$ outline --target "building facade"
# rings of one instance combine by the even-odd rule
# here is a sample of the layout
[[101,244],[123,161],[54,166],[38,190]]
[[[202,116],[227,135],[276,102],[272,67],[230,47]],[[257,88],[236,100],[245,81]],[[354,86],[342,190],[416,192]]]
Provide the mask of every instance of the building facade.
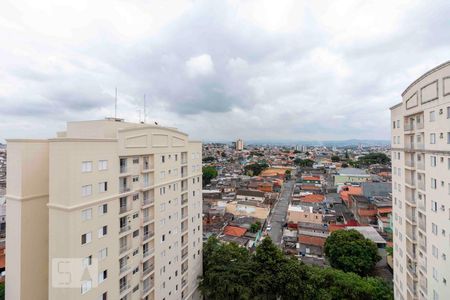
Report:
[[235,150],[240,151],[242,151],[244,148],[244,143],[242,139],[238,139],[235,143]]
[[6,300],[24,300],[127,299],[198,299],[198,276],[202,274],[202,209],[201,142],[189,141],[187,135],[173,128],[144,124],[127,123],[119,119],[108,119],[99,121],[69,122],[66,131],[57,134],[57,138],[45,140],[8,140],[7,185],[7,211],[8,215],[6,263],[8,267],[7,273]]
[[450,61],[431,70],[412,83],[402,94],[403,101],[391,108],[392,147],[392,171],[394,248],[394,286],[396,299],[450,299],[450,256],[450,211]]

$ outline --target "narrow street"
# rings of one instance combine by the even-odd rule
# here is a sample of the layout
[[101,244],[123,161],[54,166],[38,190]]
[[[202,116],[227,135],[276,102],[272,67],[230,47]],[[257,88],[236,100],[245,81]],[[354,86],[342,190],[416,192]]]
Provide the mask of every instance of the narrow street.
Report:
[[280,193],[280,196],[273,209],[268,223],[271,225],[272,229],[267,233],[271,238],[275,244],[280,245],[282,237],[282,232],[283,226],[286,221],[287,210],[289,205],[290,199],[294,185],[294,181],[290,180],[284,184]]

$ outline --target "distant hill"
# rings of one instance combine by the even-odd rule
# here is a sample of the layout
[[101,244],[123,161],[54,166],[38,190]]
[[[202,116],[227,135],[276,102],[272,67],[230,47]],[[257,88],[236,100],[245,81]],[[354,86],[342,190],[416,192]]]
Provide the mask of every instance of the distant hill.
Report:
[[337,147],[352,146],[356,146],[360,145],[365,146],[385,146],[390,145],[390,140],[368,140],[352,139],[347,140],[340,140],[318,141],[299,141],[295,142],[291,141],[275,141],[253,140],[244,140],[245,145],[269,145],[292,146],[299,145],[314,146],[322,146],[331,147],[335,146]]

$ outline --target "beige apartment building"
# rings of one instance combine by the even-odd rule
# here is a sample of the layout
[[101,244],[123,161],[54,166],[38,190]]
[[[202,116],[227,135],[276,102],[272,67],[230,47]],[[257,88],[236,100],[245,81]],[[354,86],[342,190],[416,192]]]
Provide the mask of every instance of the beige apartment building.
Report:
[[429,71],[412,83],[402,94],[403,101],[391,108],[392,150],[393,216],[394,234],[394,287],[395,299],[422,299],[445,300],[450,299],[450,61]]
[[120,119],[108,119],[99,121],[68,122],[66,132],[59,132],[56,138],[45,140],[8,140],[7,185],[7,207],[6,300],[82,300],[120,300],[138,299],[142,300],[199,299],[198,278],[202,273],[202,171],[201,142],[189,141],[187,135],[173,128],[145,124],[127,123]]

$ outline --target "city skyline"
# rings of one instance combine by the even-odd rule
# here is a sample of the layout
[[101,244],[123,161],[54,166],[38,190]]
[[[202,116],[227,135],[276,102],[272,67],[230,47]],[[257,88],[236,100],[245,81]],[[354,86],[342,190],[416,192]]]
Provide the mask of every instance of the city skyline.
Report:
[[446,42],[448,7],[445,1],[435,1],[431,7],[423,1],[378,1],[374,3],[334,2],[309,3],[296,1],[266,2],[171,1],[160,4],[126,3],[118,1],[90,3],[83,1],[56,7],[48,1],[37,3],[28,0],[1,3],[0,36],[9,42],[0,55],[1,71],[0,114],[5,118],[0,127],[0,143],[6,138],[35,137],[52,137],[54,128],[63,129],[66,120],[98,119],[114,115],[114,92],[118,88],[118,117],[137,122],[142,112],[144,93],[147,99],[147,121],[181,128],[197,140],[235,140],[238,134],[242,139],[276,141],[281,138],[296,141],[364,139],[389,140],[389,107],[399,102],[408,84],[431,68],[448,60],[450,45]]

